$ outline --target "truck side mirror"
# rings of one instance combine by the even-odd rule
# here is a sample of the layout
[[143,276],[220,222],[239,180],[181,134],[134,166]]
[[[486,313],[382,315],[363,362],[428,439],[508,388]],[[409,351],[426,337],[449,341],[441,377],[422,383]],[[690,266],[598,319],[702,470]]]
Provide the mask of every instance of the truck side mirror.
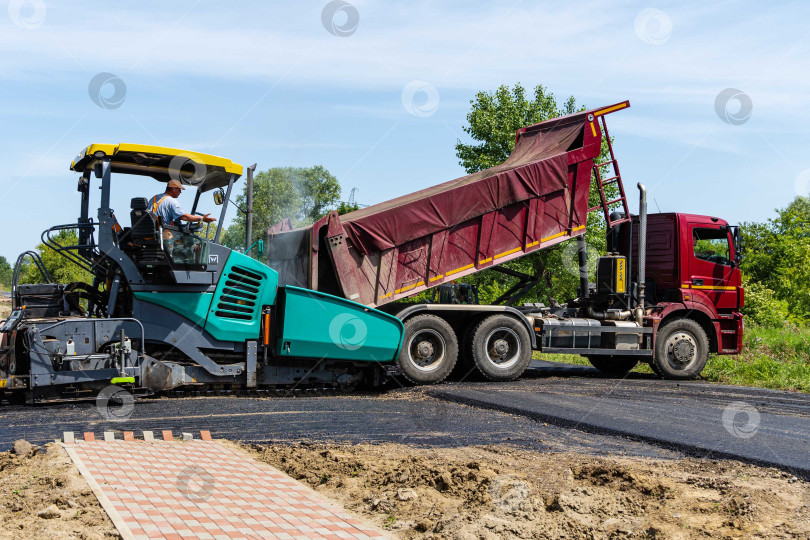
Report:
[[215,205],[221,205],[224,203],[224,199],[225,197],[224,192],[222,188],[220,188],[213,192],[213,197]]
[[742,244],[740,226],[735,226],[731,228],[735,252],[734,257],[734,261],[736,266],[740,265],[742,261]]

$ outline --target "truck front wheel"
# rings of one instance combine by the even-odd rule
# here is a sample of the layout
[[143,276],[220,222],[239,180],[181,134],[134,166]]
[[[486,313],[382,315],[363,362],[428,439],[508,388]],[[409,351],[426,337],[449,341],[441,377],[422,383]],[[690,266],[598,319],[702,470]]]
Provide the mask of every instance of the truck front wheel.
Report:
[[660,376],[666,379],[682,380],[695,378],[699,375],[705,366],[708,358],[709,344],[706,333],[698,323],[690,319],[676,319],[667,323],[658,330],[655,340],[655,355],[651,364],[652,369]]
[[504,315],[492,315],[480,322],[472,335],[472,358],[478,370],[488,379],[492,381],[510,381],[516,379],[522,375],[531,361],[532,352],[530,336],[525,326],[519,321],[512,317]]
[[443,319],[434,315],[419,315],[407,320],[404,324],[405,330],[402,349],[399,356],[399,365],[405,378],[416,384],[433,384],[444,380],[451,372],[456,363],[458,356],[458,342],[455,333],[450,325]]

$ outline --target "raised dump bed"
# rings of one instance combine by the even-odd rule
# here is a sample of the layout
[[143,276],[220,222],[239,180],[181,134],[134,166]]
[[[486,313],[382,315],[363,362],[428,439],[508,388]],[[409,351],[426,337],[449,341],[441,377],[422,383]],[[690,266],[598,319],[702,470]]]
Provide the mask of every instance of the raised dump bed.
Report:
[[587,223],[589,190],[594,160],[600,153],[603,131],[599,116],[628,107],[628,101],[613,106],[590,110],[536,124],[517,131],[514,151],[505,162],[494,167],[340,216],[332,212],[311,226],[292,230],[287,220],[268,230],[267,247],[268,264],[280,273],[280,285],[295,285],[345,297],[369,306],[378,306],[407,297],[431,287],[505,262],[583,234]]

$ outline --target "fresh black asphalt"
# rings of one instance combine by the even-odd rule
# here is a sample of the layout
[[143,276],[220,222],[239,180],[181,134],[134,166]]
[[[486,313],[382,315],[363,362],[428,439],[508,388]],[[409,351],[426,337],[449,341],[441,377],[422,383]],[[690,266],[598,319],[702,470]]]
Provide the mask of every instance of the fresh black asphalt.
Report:
[[810,479],[810,396],[796,393],[719,385],[696,381],[674,382],[637,374],[624,379],[597,378],[592,368],[535,362],[522,380],[497,385],[461,383],[432,388],[429,393],[438,398],[531,418],[558,426],[592,433],[622,436],[705,458],[731,458],[762,465],[773,466]]
[[471,407],[426,396],[421,388],[410,388],[371,395],[307,397],[206,397],[143,399],[137,401],[131,415],[126,420],[112,422],[104,418],[94,403],[37,406],[36,407],[0,405],[0,450],[8,450],[15,440],[22,438],[38,445],[60,438],[63,431],[72,431],[78,436],[85,431],[93,431],[99,438],[104,430],[121,431],[153,430],[156,434],[168,428],[176,435],[185,432],[199,433],[203,429],[210,430],[214,437],[249,442],[299,442],[370,443],[391,442],[423,447],[510,444],[541,450],[585,452],[595,454],[631,455],[657,457],[681,457],[680,453],[638,442],[563,428],[518,416]]
[[139,399],[125,421],[107,421],[93,402],[37,406],[0,405],[0,450],[6,450],[20,437],[39,444],[60,438],[63,431],[84,432],[118,431],[172,430],[176,433],[210,430],[213,436],[248,442],[296,442],[369,443],[392,442],[424,447],[505,444],[540,450],[581,452],[599,455],[628,455],[670,458],[692,455],[710,458],[729,458],[776,467],[810,479],[810,395],[716,385],[700,382],[672,382],[637,374],[625,379],[603,378],[593,368],[535,361],[523,379],[511,383],[455,382],[430,387],[402,388],[367,394],[312,397],[200,397]]

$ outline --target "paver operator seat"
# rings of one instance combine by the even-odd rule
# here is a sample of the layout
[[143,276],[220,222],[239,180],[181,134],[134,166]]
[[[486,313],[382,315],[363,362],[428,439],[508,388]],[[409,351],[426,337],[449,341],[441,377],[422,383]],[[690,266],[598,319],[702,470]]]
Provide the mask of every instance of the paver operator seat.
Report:
[[148,200],[142,196],[131,199],[131,227],[128,240],[133,249],[131,253],[136,263],[139,267],[167,265],[167,258],[162,246],[160,225],[157,216],[148,210]]

